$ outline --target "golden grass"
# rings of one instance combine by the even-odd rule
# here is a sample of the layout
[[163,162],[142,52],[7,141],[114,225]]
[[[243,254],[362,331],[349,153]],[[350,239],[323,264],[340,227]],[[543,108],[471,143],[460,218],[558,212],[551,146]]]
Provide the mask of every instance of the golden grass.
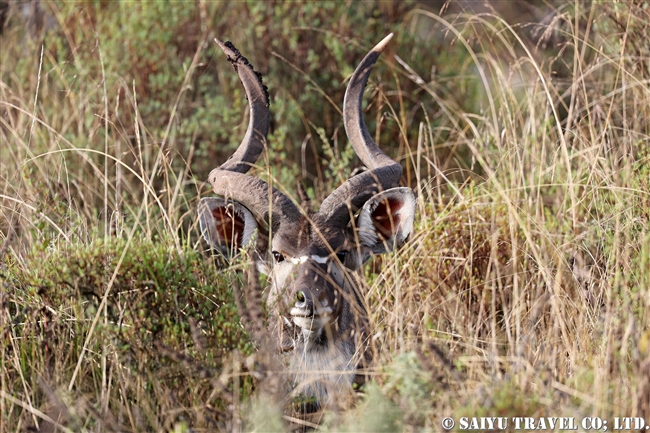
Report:
[[[438,430],[442,418],[466,416],[631,416],[650,417],[650,329],[647,311],[650,304],[650,99],[648,67],[650,46],[643,32],[650,17],[640,5],[600,4],[562,9],[538,33],[558,44],[551,57],[522,37],[523,32],[494,15],[457,15],[447,19],[422,9],[412,9],[403,31],[426,28],[469,55],[458,72],[479,106],[473,113],[464,109],[463,95],[440,97],[446,78],[415,71],[396,46],[399,57],[385,59],[394,81],[374,87],[371,102],[381,108],[378,124],[398,131],[400,140],[388,153],[403,155],[408,181],[419,197],[416,229],[409,243],[394,255],[375,259],[367,268],[367,302],[377,354],[373,382],[346,413],[325,414],[321,430]],[[0,432],[49,427],[51,431],[160,430],[196,431],[285,428],[300,422],[255,399],[256,363],[242,347],[231,352],[206,346],[202,339],[216,337],[220,330],[209,326],[210,315],[181,315],[184,328],[169,319],[156,343],[135,333],[111,331],[124,318],[110,309],[134,292],[167,288],[165,277],[180,257],[209,263],[204,267],[188,264],[187,275],[206,287],[212,278],[221,278],[215,292],[224,293],[237,277],[230,271],[217,271],[208,257],[193,252],[201,249],[195,215],[197,198],[209,189],[192,175],[195,143],[182,153],[174,147],[183,96],[200,66],[201,43],[192,57],[161,136],[153,136],[140,112],[136,84],[107,79],[101,38],[94,33],[93,68],[76,65],[79,75],[71,78],[47,45],[31,51],[36,57],[12,69],[2,61],[0,89],[0,316],[3,356],[0,365]],[[83,300],[79,271],[64,268],[99,249],[113,258],[94,263],[96,300]],[[150,269],[123,281],[126,262]],[[2,36],[2,43],[29,44],[18,32]],[[171,300],[155,308],[185,311]],[[225,294],[213,308],[233,308]],[[162,249],[151,257],[141,251],[154,245]],[[188,303],[200,310],[199,292]],[[56,281],[55,275],[70,275],[71,283]],[[61,295],[53,304],[44,289]],[[411,95],[402,94],[407,85],[418,90]],[[307,119],[318,129],[318,119]]]

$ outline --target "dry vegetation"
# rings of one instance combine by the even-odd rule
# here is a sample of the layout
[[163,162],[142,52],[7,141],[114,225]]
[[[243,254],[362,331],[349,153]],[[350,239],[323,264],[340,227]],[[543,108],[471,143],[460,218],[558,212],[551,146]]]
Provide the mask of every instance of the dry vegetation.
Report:
[[0,267],[0,431],[186,431],[291,429],[298,424],[259,393],[260,368],[255,349],[239,319],[231,288],[238,283],[241,261],[226,269],[202,250],[194,212],[199,195],[207,195],[206,172],[225,158],[243,133],[245,101],[236,77],[211,41],[214,36],[233,40],[264,75],[271,91],[273,119],[269,153],[257,170],[291,192],[300,181],[315,203],[355,167],[343,135],[340,108],[346,78],[366,50],[391,30],[397,34],[370,81],[366,118],[382,147],[406,167],[404,183],[414,187],[420,201],[415,233],[403,250],[368,264],[366,297],[377,351],[374,378],[347,412],[324,414],[319,429],[337,431],[438,431],[444,416],[641,416],[650,422],[650,95],[650,5],[646,1],[554,3],[543,20],[527,25],[506,22],[495,12],[476,14],[434,10],[413,2],[364,2],[362,6],[334,3],[194,3],[43,2],[35,15],[15,3],[0,3],[0,15],[6,22],[0,40]]

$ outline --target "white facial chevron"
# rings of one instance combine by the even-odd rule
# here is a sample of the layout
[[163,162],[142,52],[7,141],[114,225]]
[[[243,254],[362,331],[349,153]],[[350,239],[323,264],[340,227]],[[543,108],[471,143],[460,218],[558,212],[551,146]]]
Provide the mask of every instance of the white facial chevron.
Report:
[[300,264],[304,263],[309,259],[311,259],[320,264],[324,264],[328,262],[328,257],[326,257],[315,255],[312,255],[308,256],[303,256],[292,258],[291,257],[290,261],[295,264]]

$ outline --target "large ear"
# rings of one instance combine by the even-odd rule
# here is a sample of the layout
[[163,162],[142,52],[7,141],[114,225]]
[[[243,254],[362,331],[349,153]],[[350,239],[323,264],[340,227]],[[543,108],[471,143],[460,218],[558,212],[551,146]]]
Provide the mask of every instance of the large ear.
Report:
[[201,233],[211,248],[220,251],[225,257],[232,257],[238,252],[240,248],[248,246],[253,240],[258,225],[252,213],[244,206],[236,202],[216,197],[201,198],[198,208]]
[[375,254],[379,254],[394,250],[404,243],[412,231],[414,219],[416,202],[414,193],[410,188],[402,187],[396,187],[377,194],[365,203],[357,218],[358,239],[362,245],[369,248]]

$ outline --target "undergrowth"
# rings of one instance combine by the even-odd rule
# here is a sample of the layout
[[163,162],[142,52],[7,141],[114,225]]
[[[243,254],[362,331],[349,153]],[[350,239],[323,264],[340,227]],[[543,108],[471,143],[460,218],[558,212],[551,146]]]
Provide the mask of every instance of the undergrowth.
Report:
[[[441,9],[415,2],[35,2],[25,5],[0,3],[0,204],[0,431],[141,431],[286,430],[307,427],[329,431],[439,431],[443,417],[501,416],[642,417],[650,421],[650,178],[648,2],[527,2],[518,18],[491,1],[466,11],[453,1]],[[374,361],[369,382],[346,411],[320,414],[318,419],[300,419],[263,397],[258,349],[239,317],[232,288],[240,287],[245,260],[227,264],[205,251],[197,229],[197,198],[208,195],[207,173],[230,155],[247,127],[246,102],[236,75],[211,40],[232,40],[263,75],[271,95],[270,147],[253,171],[296,199],[295,186],[300,183],[315,204],[352,173],[357,163],[345,139],[340,108],[347,79],[364,53],[390,31],[396,34],[367,86],[365,119],[377,143],[405,167],[403,182],[418,193],[418,213],[413,236],[399,252],[372,260],[364,270]]]

